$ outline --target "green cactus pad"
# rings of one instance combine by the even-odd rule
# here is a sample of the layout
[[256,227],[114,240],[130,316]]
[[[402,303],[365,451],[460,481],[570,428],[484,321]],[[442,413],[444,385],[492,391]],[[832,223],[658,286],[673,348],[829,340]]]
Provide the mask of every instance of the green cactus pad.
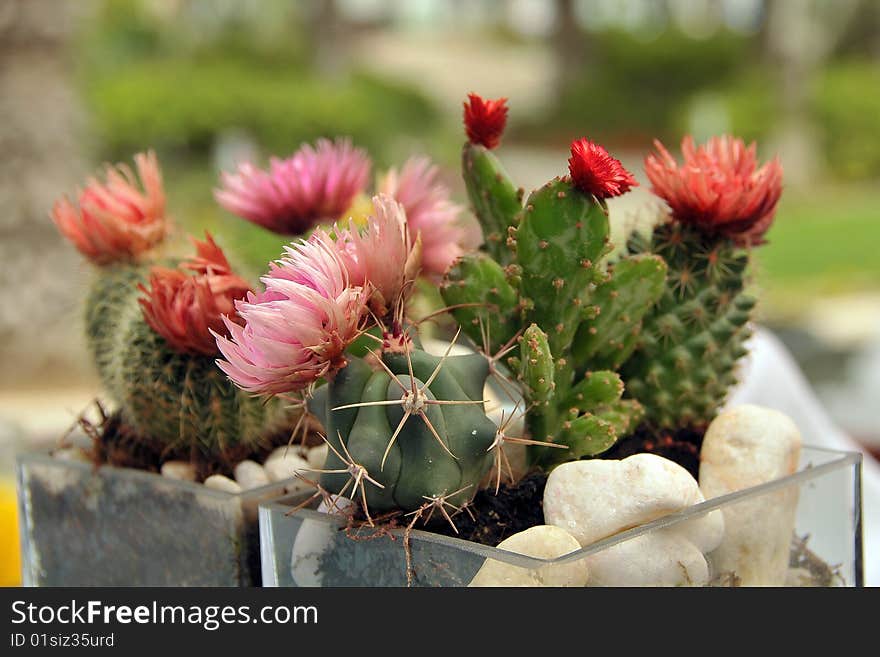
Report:
[[599,285],[591,296],[587,312],[588,317],[579,327],[572,345],[572,357],[577,368],[602,368],[617,369],[631,354],[637,345],[642,326],[642,319],[659,299],[663,292],[667,268],[665,263],[660,257],[651,255],[638,255],[617,261],[609,271],[609,278]]
[[441,287],[441,295],[448,306],[475,304],[479,306],[454,308],[451,312],[464,333],[480,348],[484,348],[484,330],[489,341],[489,354],[495,353],[512,338],[516,331],[515,314],[518,308],[518,293],[508,281],[504,269],[483,252],[467,255],[458,260],[449,271]]
[[513,257],[513,253],[508,244],[508,229],[516,226],[522,207],[522,190],[516,187],[495,155],[483,146],[467,142],[463,148],[462,159],[463,178],[472,207],[483,229],[486,249],[501,265],[509,263]]
[[547,332],[552,352],[560,355],[568,350],[593,287],[604,279],[604,267],[600,261],[610,250],[607,208],[593,197],[582,193],[565,180],[556,179],[531,194],[527,201],[522,220],[516,234],[517,263],[522,267],[521,291],[527,310],[527,320],[537,322]]

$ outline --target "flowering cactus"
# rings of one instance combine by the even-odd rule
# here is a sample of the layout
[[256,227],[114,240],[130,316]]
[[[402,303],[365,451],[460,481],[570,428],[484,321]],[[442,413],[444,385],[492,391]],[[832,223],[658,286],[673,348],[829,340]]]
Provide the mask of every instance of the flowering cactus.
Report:
[[227,334],[224,316],[233,312],[233,301],[249,292],[249,284],[233,272],[226,258],[209,234],[204,242],[193,240],[197,255],[181,262],[147,260],[147,251],[158,245],[167,232],[161,174],[154,154],[135,156],[147,192],[143,195],[134,188],[133,177],[125,168],[109,169],[106,187],[90,180],[86,193],[80,195],[80,212],[76,214],[65,199],[56,204],[53,215],[62,233],[94,263],[100,265],[86,304],[86,333],[99,375],[109,396],[118,405],[122,420],[136,436],[167,451],[185,455],[200,452],[209,459],[225,461],[242,456],[292,422],[291,413],[279,399],[266,404],[234,386],[213,363],[219,352],[213,333]]
[[474,211],[484,228],[486,253],[465,256],[451,268],[440,291],[463,330],[487,354],[497,358],[510,350],[512,341],[520,338],[520,354],[507,357],[508,370],[517,379],[527,404],[526,423],[532,440],[569,448],[552,450],[545,444],[530,447],[532,461],[544,465],[601,453],[638,425],[642,410],[637,400],[622,400],[623,384],[614,371],[635,347],[642,319],[662,292],[666,266],[660,258],[651,256],[637,257],[610,265],[605,259],[610,251],[608,214],[605,199],[625,193],[637,183],[631,174],[602,147],[584,138],[572,143],[568,177],[552,180],[525,199],[483,140],[485,113],[471,110],[487,105],[472,96],[464,116],[468,139],[463,152],[463,174]]
[[636,234],[629,243],[630,252],[659,254],[669,264],[669,275],[660,301],[645,320],[645,329],[635,352],[621,369],[630,391],[647,407],[646,421],[656,429],[705,428],[723,404],[729,387],[735,382],[735,363],[747,352],[743,344],[750,334],[748,323],[756,300],[744,292],[750,253],[747,247],[761,245],[772,222],[782,188],[782,169],[777,159],[758,168],[755,145],[746,147],[741,140],[726,136],[711,139],[697,148],[689,136],[682,141],[683,164],[679,165],[659,142],[655,145],[659,154],[647,156],[644,167],[652,184],[652,191],[666,202],[671,212],[669,220],[658,225],[649,237]]

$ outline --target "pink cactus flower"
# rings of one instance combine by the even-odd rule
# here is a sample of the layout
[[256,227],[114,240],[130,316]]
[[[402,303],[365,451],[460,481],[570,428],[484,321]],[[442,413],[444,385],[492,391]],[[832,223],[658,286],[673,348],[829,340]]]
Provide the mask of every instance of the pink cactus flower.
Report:
[[78,207],[64,196],[54,204],[51,215],[60,232],[85,256],[97,265],[136,260],[163,240],[167,232],[167,222],[165,214],[165,197],[160,169],[155,152],[138,153],[134,158],[143,189],[141,189],[133,172],[127,165],[121,164],[106,169],[106,181],[102,183],[95,178],[88,178],[86,188],[78,194]]
[[184,353],[214,355],[218,353],[217,343],[211,332],[227,335],[223,315],[234,315],[234,301],[245,297],[250,291],[250,286],[245,280],[233,273],[225,256],[207,232],[205,242],[192,239],[198,254],[175,269],[154,267],[150,273],[149,288],[138,285],[144,296],[138,299],[145,319],[152,329],[164,338],[173,349]]
[[365,189],[369,178],[371,163],[365,152],[352,146],[349,140],[330,141],[326,139],[319,139],[314,147],[306,143],[288,159],[271,158],[269,171],[261,170],[249,163],[241,164],[236,174],[222,173],[222,189],[215,190],[215,197],[219,204],[231,212],[274,232],[286,235],[302,235],[320,221],[336,220],[349,208],[356,195]]
[[414,244],[420,237],[423,273],[435,278],[440,278],[463,252],[462,244],[465,238],[465,232],[458,220],[462,208],[451,201],[449,189],[439,180],[438,168],[425,157],[413,157],[406,161],[401,170],[391,169],[379,183],[379,192],[394,197],[405,209],[410,239]]
[[303,390],[322,377],[331,376],[346,364],[344,351],[359,335],[367,308],[368,291],[361,287],[351,285],[345,265],[332,238],[319,228],[310,238],[284,248],[287,255],[273,264],[269,273],[261,279],[267,288],[260,294],[249,293],[247,299],[236,303],[237,313],[244,322],[242,327],[230,318],[224,318],[229,337],[216,333],[217,344],[225,360],[218,360],[217,364],[237,386],[256,394],[273,395]]
[[367,221],[366,230],[361,230],[350,220],[348,229],[337,230],[336,243],[345,263],[352,284],[370,288],[370,307],[379,319],[384,317],[403,304],[412,288],[411,284],[417,275],[420,264],[420,253],[418,247],[414,250],[407,231],[406,217],[403,206],[387,195],[381,194],[372,198],[373,210]]
[[649,155],[645,161],[645,170],[652,184],[652,192],[667,201],[675,221],[696,226],[707,233],[731,239],[740,246],[754,246],[764,243],[763,236],[772,224],[776,207],[782,192],[782,168],[777,157],[758,168],[755,143],[746,147],[741,139],[725,135],[711,138],[706,144],[696,147],[692,136],[686,136],[680,145],[685,162],[680,166],[659,141],[654,141],[658,153]]

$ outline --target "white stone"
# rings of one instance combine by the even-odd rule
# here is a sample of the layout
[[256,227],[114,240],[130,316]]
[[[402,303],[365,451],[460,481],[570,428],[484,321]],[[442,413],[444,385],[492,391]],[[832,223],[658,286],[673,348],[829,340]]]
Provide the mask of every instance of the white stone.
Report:
[[[593,460],[569,462],[557,467],[549,476],[544,495],[544,507],[545,522],[568,530],[584,547],[601,539],[704,501],[696,481],[684,468],[669,460],[653,454],[637,454],[622,460]],[[681,526],[679,530],[702,550],[709,551],[717,546],[723,534],[723,521],[719,513],[714,512]]]
[[590,573],[589,586],[630,587],[646,587],[705,586],[709,579],[708,564],[700,549],[675,530],[663,529],[632,538],[586,558],[587,566]]
[[196,481],[196,470],[194,465],[188,462],[175,460],[171,460],[162,464],[160,471],[161,475],[168,478],[187,481]]
[[270,459],[266,461],[263,467],[270,482],[283,481],[292,478],[298,473],[304,476],[309,476],[307,471],[310,466],[306,460],[292,452],[285,456]]
[[268,476],[263,466],[251,460],[244,460],[236,465],[233,472],[235,479],[244,490],[247,490],[267,485],[270,482]]
[[[801,441],[799,430],[792,420],[780,412],[754,405],[741,405],[719,415],[708,427],[701,450],[700,485],[706,498],[713,498],[778,479],[793,474],[798,469]],[[719,572],[733,571],[745,586],[781,586],[785,584],[798,499],[798,486],[790,486],[778,491],[726,506],[723,510],[726,528],[724,540],[711,556],[714,567]]]
[[[470,587],[580,587],[585,585],[588,579],[588,571],[585,560],[581,559],[570,563],[546,565],[536,569],[530,569],[493,559],[487,559],[470,583]],[[508,537],[497,545],[499,549],[541,559],[554,559],[578,550],[581,546],[573,536],[564,530],[550,525],[538,525]]]
[[279,458],[286,458],[293,455],[304,459],[307,452],[307,449],[298,444],[291,444],[289,445],[283,445],[276,448],[268,455],[264,461],[264,464]]
[[331,494],[329,502],[323,499],[322,500],[317,508],[318,512],[322,513],[339,514],[355,504],[351,499],[340,496],[336,494]]
[[307,451],[306,459],[310,467],[314,469],[323,469],[329,449],[328,445],[325,443],[322,444],[311,448]]
[[242,487],[235,481],[223,475],[218,474],[214,474],[205,479],[204,484],[208,488],[233,494],[237,494],[242,492]]

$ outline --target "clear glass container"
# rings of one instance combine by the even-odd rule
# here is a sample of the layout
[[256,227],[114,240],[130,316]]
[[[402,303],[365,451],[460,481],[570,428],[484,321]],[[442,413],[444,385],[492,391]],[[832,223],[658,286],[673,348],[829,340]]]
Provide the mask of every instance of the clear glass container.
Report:
[[[555,559],[539,559],[431,532],[413,530],[406,542],[402,528],[379,535],[363,530],[354,538],[348,536],[341,518],[308,508],[293,511],[306,496],[291,496],[264,503],[259,506],[263,578],[264,586],[468,586],[482,568],[481,582],[488,579],[509,584],[561,585],[585,574],[587,585],[671,586],[684,584],[726,586],[862,586],[861,454],[803,447],[799,471],[790,476],[713,499],[612,536]],[[725,534],[719,547],[704,555],[679,541],[689,522],[720,510],[725,519]],[[684,577],[674,571],[687,571]]]
[[17,471],[23,581],[26,586],[247,586],[261,584],[257,504],[287,494],[295,480],[282,481],[236,494],[211,489],[201,484],[177,480],[142,470],[106,466],[96,467],[86,462],[57,459],[45,453],[22,453],[17,459]]

